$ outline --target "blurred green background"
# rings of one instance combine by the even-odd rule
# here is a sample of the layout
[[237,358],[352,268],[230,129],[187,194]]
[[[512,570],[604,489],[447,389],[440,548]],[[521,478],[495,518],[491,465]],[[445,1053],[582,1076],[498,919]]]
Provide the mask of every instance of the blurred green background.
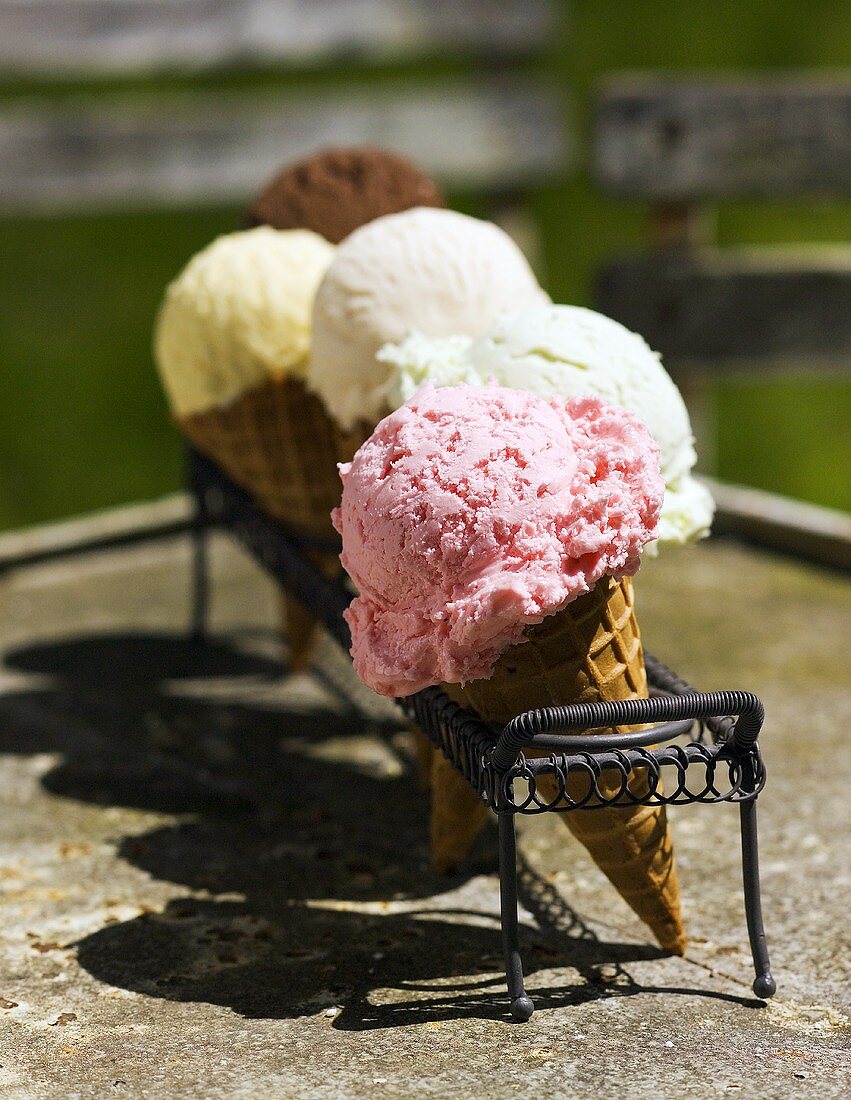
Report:
[[[196,249],[239,224],[237,207],[24,219],[0,221],[0,527],[17,526],[161,494],[180,486],[181,447],[161,396],[150,356],[150,328],[163,287]],[[608,199],[595,192],[585,172],[589,110],[597,83],[609,72],[623,69],[706,70],[763,70],[845,67],[851,62],[851,24],[847,0],[703,3],[699,0],[574,0],[567,6],[561,38],[538,67],[555,71],[565,91],[566,107],[580,144],[580,167],[565,184],[534,190],[528,197],[543,234],[543,281],[556,301],[588,303],[592,277],[605,257],[646,243],[646,211],[641,204]],[[723,478],[840,508],[849,508],[851,382],[838,379],[787,379],[713,382],[709,390],[717,427],[717,456],[710,471]],[[848,240],[851,203],[795,203],[725,204],[717,210],[718,243]],[[254,84],[284,86],[295,77],[268,71],[250,75],[223,74],[174,83],[195,87]],[[449,196],[462,210],[485,212],[474,194]],[[0,85],[0,97],[7,100],[47,89]],[[373,79],[393,79],[412,68],[384,70]],[[336,82],[364,74],[355,69],[336,72]],[[299,74],[301,88],[313,78]]]

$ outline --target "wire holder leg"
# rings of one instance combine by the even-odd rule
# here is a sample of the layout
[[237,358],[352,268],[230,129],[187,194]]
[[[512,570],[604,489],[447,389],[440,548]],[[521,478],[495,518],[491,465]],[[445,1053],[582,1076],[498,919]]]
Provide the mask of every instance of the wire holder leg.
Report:
[[756,977],[753,984],[753,991],[758,998],[765,999],[772,997],[776,991],[776,984],[770,972],[770,963],[763,922],[759,874],[756,799],[740,804],[743,880],[746,918]]
[[499,867],[502,937],[508,989],[511,1000],[511,1013],[516,1021],[527,1021],[534,1013],[534,1002],[526,995],[519,945],[516,851],[516,839],[514,815],[510,813],[498,814],[499,846]]

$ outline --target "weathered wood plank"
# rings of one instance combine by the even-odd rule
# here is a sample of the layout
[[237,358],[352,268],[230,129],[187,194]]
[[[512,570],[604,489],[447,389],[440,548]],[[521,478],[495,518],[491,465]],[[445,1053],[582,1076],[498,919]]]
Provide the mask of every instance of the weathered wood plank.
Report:
[[72,555],[113,548],[186,533],[191,529],[194,515],[194,501],[187,493],[176,493],[156,501],[128,505],[51,524],[0,534],[0,576],[13,569],[34,565]]
[[0,111],[0,210],[31,210],[161,204],[242,199],[282,163],[326,144],[375,143],[410,155],[446,183],[485,188],[518,185],[565,169],[566,139],[559,96],[540,82],[474,84],[449,83],[366,92],[304,97],[289,93],[206,96],[180,94],[143,103],[86,100],[60,107],[33,103],[9,106]]
[[761,196],[851,194],[851,80],[846,76],[754,82],[674,81],[661,77],[621,78],[602,92],[595,120],[595,174],[601,186],[617,194],[669,200],[750,195]]
[[747,487],[704,479],[716,502],[716,514],[712,531],[718,535],[732,535],[750,544],[767,547],[807,560],[851,572],[851,515]]
[[779,367],[792,365],[797,369],[823,369],[828,364],[847,370],[851,365],[851,246],[820,246],[809,249],[772,248],[741,250],[669,251],[615,261],[603,268],[598,280],[596,302],[600,309],[643,335],[672,367],[695,364],[734,369],[759,363]]
[[341,58],[374,61],[436,52],[519,53],[537,49],[551,38],[556,17],[554,0],[359,0],[138,0],[0,0],[0,70],[41,75],[81,72],[101,74],[284,61],[297,64],[326,62]]

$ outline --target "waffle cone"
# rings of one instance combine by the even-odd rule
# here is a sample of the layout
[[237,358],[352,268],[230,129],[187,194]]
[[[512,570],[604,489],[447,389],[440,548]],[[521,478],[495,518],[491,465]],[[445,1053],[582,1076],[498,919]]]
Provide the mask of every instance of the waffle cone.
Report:
[[301,380],[293,378],[274,378],[247,391],[226,407],[214,408],[180,419],[180,428],[196,448],[217,463],[236,482],[251,493],[267,512],[303,534],[336,541],[337,537],[330,520],[330,512],[339,502],[342,488],[336,463],[349,460],[364,437],[339,430],[318,398],[308,391]]
[[[223,469],[238,484],[249,492],[265,511],[301,534],[335,543],[337,539],[329,514],[339,502],[342,488],[336,463],[349,460],[369,432],[360,427],[346,434],[337,427],[316,395],[309,393],[301,380],[293,378],[274,378],[244,393],[227,407],[211,409],[179,420],[180,428],[194,446]],[[303,667],[308,662],[317,624],[301,605],[286,593],[281,594],[283,624],[289,639],[291,667]],[[313,560],[326,576],[336,576],[341,569],[336,550],[312,552]]]
[[407,721],[406,725],[409,733],[414,756],[416,762],[417,776],[421,789],[428,793],[431,789],[433,764],[435,750],[428,736],[413,721]]
[[[281,588],[278,593],[279,620],[282,634],[288,641],[288,669],[292,673],[305,671],[309,666],[318,636],[320,624],[298,599],[291,595],[288,590]],[[306,555],[327,579],[334,579],[340,575],[341,568],[338,556],[329,553],[311,552]]]
[[433,869],[439,873],[445,873],[460,864],[488,819],[489,809],[464,778],[441,752],[435,750],[432,755],[430,786],[432,797],[432,810],[430,820],[431,861]]
[[[647,681],[639,632],[635,617],[631,580],[603,579],[588,593],[528,631],[528,641],[503,652],[490,679],[445,687],[454,700],[476,711],[484,720],[504,724],[524,710],[546,706],[647,697]],[[561,813],[560,818],[585,847],[628,904],[650,928],[665,949],[682,955],[685,941],[671,840],[664,806],[618,807]],[[472,828],[447,838],[448,822],[459,817],[472,822],[473,802],[481,806],[474,792],[467,786],[465,816],[457,804],[450,808],[443,807],[444,795],[434,786],[433,816],[441,820],[431,831],[442,847],[431,854],[436,866],[451,855],[456,859]],[[537,779],[540,794],[551,803],[559,795],[555,777],[542,775]],[[571,798],[580,799],[587,791],[587,777],[571,776],[567,789]],[[597,783],[603,795],[614,794],[620,786],[618,775],[604,773]],[[630,790],[639,796],[648,792],[646,773],[640,773],[630,782]],[[627,727],[617,727],[616,732],[626,732]]]

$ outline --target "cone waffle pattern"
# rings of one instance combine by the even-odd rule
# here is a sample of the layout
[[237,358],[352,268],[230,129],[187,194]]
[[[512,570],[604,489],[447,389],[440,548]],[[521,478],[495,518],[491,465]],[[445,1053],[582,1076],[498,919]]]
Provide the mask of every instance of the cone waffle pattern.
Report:
[[[247,490],[268,513],[304,535],[336,542],[337,536],[330,519],[330,511],[339,504],[342,487],[336,462],[349,461],[369,431],[359,428],[346,434],[336,427],[319,399],[295,378],[273,379],[246,392],[228,407],[210,410],[179,420],[182,431],[198,450],[216,462],[235,482]],[[284,592],[281,598],[283,618],[290,645],[290,664],[293,669],[302,668],[308,663],[317,624],[297,601]],[[336,576],[342,570],[336,552],[312,552],[311,557],[326,576]]]
[[336,540],[329,512],[339,503],[342,488],[336,463],[349,460],[364,438],[360,433],[342,433],[327,414],[320,400],[294,378],[273,379],[248,391],[227,407],[211,409],[180,420],[180,427],[196,448],[219,464],[232,479],[250,492],[266,511],[305,535]]
[[[590,592],[528,631],[529,642],[510,648],[501,656],[490,679],[445,687],[454,700],[476,711],[483,719],[503,724],[525,710],[553,705],[647,697],[647,683],[640,637],[634,613],[632,585],[628,577],[619,582],[606,577]],[[559,815],[637,914],[644,920],[667,950],[682,954],[685,944],[672,846],[664,807],[635,806],[569,812]],[[540,776],[537,782],[542,797],[554,801],[559,791],[554,777]],[[587,790],[587,778],[572,775],[567,790],[571,798],[580,799]],[[614,774],[601,776],[598,784],[604,796],[617,792],[621,780]],[[646,777],[640,772],[630,783],[630,790],[640,797],[648,791]],[[457,806],[448,812],[435,803],[433,813],[446,818],[459,816]],[[445,829],[433,829],[433,834],[443,835]],[[626,732],[627,727],[618,727],[612,732]],[[432,853],[436,862],[443,854]]]

